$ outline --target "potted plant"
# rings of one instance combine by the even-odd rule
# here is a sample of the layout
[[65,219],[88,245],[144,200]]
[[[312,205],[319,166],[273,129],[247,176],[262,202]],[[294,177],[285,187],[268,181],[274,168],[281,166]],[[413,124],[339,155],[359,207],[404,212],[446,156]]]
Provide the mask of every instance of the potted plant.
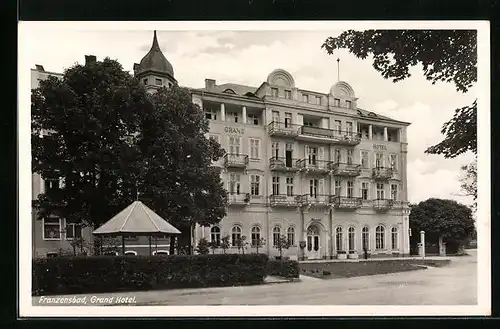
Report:
[[349,253],[348,258],[351,259],[358,259],[358,254],[356,250],[350,250]]
[[346,251],[342,250],[338,250],[340,251],[337,251],[337,258],[340,259],[344,260],[347,259],[347,255]]

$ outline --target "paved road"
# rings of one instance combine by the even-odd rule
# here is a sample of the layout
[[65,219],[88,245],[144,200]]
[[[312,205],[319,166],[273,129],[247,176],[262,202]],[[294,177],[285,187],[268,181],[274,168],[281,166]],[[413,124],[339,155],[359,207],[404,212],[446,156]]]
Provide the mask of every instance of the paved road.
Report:
[[[477,305],[477,254],[472,250],[471,256],[453,257],[450,265],[442,268],[431,268],[408,272],[352,278],[324,280],[305,277],[301,282],[268,284],[256,286],[191,289],[114,294],[116,296],[135,296],[135,305],[308,305],[443,305]],[[33,305],[39,305],[35,297]]]

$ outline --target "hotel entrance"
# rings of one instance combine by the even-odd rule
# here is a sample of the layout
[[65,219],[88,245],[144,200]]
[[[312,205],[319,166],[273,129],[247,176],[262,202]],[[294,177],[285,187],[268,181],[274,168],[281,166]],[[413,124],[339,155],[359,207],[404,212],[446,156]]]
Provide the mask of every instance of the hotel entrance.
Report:
[[320,236],[319,232],[320,232],[319,228],[314,224],[312,224],[308,227],[307,232],[306,257],[309,259],[320,259]]

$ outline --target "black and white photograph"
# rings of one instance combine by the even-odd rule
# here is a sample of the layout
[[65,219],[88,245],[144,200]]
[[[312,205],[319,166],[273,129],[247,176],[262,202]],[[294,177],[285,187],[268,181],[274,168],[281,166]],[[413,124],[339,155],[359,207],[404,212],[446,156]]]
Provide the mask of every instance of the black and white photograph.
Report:
[[490,265],[489,26],[487,22],[365,21],[190,22],[19,22],[19,288],[20,316],[227,316],[490,315]]

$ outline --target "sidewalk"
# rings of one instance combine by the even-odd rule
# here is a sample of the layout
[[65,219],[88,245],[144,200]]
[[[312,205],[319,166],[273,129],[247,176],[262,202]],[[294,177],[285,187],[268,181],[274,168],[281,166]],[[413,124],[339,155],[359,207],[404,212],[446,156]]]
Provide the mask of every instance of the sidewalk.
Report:
[[440,256],[432,256],[426,257],[412,256],[410,257],[390,257],[370,258],[366,259],[362,258],[354,259],[321,259],[307,260],[299,261],[299,263],[324,263],[347,262],[363,262],[370,261],[374,262],[379,261],[393,261],[416,260],[451,260],[453,257],[445,256],[446,257]]

